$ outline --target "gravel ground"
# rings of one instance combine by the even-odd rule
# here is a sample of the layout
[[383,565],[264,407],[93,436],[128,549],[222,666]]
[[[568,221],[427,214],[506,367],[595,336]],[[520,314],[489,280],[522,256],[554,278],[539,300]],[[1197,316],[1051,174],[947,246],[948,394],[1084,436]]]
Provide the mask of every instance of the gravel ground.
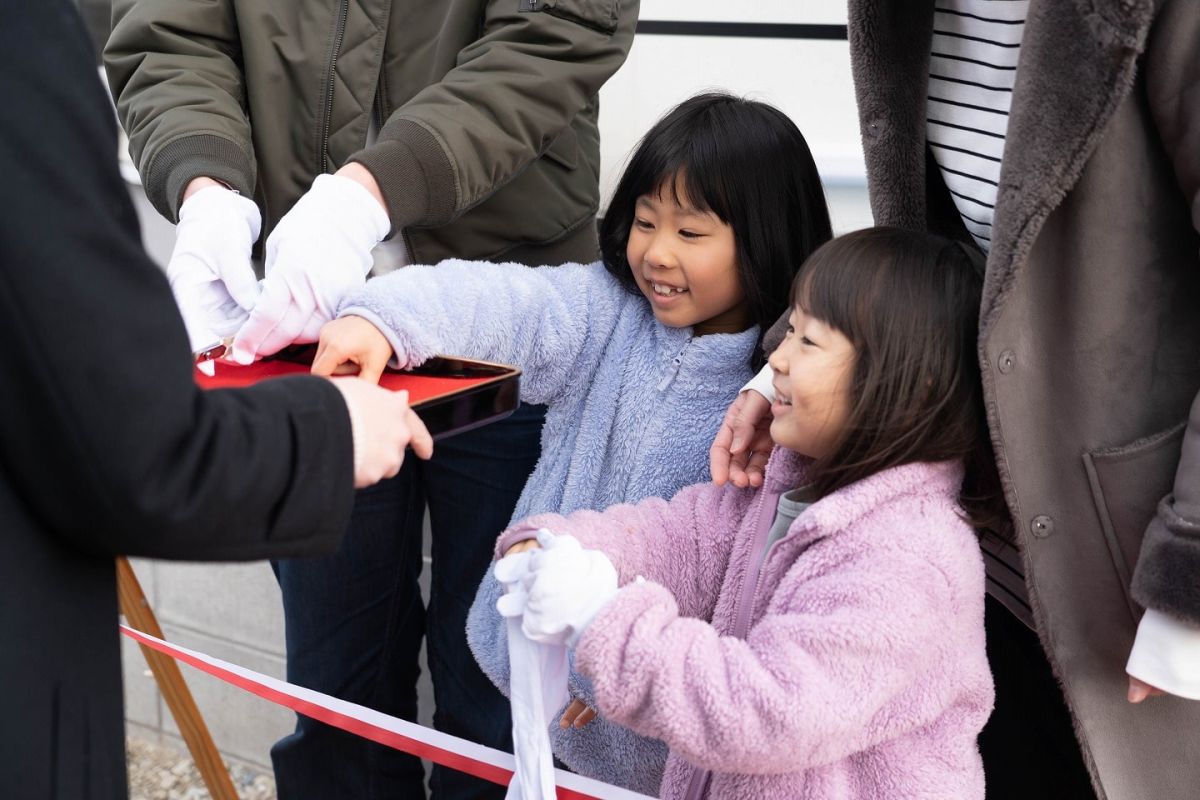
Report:
[[[185,746],[156,742],[136,736],[129,736],[126,743],[130,800],[208,800],[210,796],[198,771]],[[242,800],[276,800],[276,791],[272,775],[256,768],[239,765],[228,766],[235,789]]]

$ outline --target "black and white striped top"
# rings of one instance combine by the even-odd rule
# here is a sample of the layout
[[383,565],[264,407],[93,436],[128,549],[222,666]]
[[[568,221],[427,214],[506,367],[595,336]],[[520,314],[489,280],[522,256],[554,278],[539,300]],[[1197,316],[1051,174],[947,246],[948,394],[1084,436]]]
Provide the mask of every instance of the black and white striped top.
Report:
[[985,253],[989,248],[999,176],[1020,47],[1029,0],[936,0],[927,111],[927,138],[946,184],[967,227]]
[[[927,111],[927,139],[947,186],[968,230],[985,252],[989,251],[1000,170],[1015,78],[1029,0],[936,0]],[[1032,629],[1033,622],[1021,555],[1016,547],[986,536],[982,541],[988,592]]]

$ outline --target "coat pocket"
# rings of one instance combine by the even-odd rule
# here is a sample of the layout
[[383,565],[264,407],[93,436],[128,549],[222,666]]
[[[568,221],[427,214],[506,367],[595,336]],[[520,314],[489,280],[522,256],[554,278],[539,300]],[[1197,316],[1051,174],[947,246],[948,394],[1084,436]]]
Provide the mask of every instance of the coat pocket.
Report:
[[620,0],[520,0],[521,10],[539,11],[584,25],[604,33],[611,34],[616,31],[619,17]]
[[1172,490],[1187,422],[1184,421],[1170,428],[1123,446],[1095,450],[1084,453],[1084,460],[1096,509],[1114,565],[1120,577],[1127,601],[1134,608],[1129,592],[1134,567],[1137,562],[1146,528],[1155,514],[1159,501]]
[[575,169],[578,163],[579,153],[578,137],[573,128],[568,126],[559,134],[544,153],[544,157],[569,171]]

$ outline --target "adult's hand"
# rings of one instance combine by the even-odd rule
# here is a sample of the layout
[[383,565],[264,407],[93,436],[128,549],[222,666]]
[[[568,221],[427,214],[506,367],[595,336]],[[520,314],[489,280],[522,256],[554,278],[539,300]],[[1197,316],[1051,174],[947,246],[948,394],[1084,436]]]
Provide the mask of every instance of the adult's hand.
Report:
[[350,415],[354,450],[354,488],[364,488],[398,473],[403,461],[406,447],[411,446],[415,454],[422,459],[430,459],[433,449],[432,438],[424,425],[408,405],[407,391],[391,392],[357,378],[337,378],[332,381],[344,398]]
[[260,234],[261,216],[254,202],[208,178],[197,178],[189,183],[179,213],[175,245],[166,270],[167,276],[187,329],[193,351],[205,349],[234,334],[248,318],[260,290],[250,260],[252,244]]
[[710,450],[710,470],[714,484],[723,485],[729,480],[738,488],[760,487],[763,482],[766,463],[773,446],[770,434],[770,401],[755,390],[749,389],[741,392],[728,410]]
[[258,357],[273,354],[294,342],[316,342],[321,327],[333,319],[340,301],[350,292],[363,284],[372,264],[371,250],[386,236],[391,226],[376,185],[374,192],[363,181],[374,183],[365,169],[351,164],[358,169],[318,176],[309,190],[281,220],[267,241],[263,290],[247,320],[237,333],[233,346],[233,358],[241,363],[250,363]]
[[1129,685],[1127,695],[1128,702],[1136,704],[1140,703],[1149,697],[1166,695],[1167,693],[1162,690],[1132,676],[1129,676]]

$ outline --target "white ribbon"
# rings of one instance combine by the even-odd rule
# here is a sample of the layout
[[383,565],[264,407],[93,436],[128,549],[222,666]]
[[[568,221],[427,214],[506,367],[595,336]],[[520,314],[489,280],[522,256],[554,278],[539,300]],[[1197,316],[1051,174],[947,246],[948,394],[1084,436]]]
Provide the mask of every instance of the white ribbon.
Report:
[[556,796],[553,757],[548,731],[551,718],[568,702],[568,653],[565,644],[540,644],[529,640],[521,630],[525,599],[525,581],[529,572],[529,551],[500,560],[495,567],[496,578],[505,586],[507,593],[498,600],[498,608],[506,619],[510,668],[510,700],[512,709],[515,774],[509,785],[506,800],[553,800]]

